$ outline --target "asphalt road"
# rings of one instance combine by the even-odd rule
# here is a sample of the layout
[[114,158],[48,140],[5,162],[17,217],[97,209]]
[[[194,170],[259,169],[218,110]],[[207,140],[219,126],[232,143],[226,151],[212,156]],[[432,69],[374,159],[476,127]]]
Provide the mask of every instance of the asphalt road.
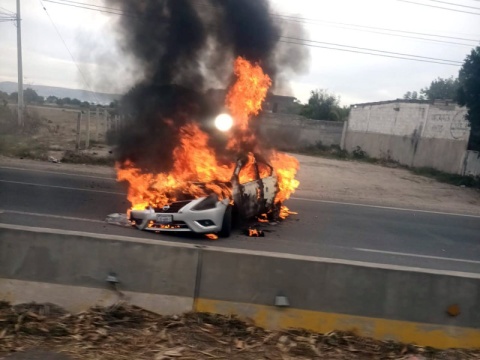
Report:
[[367,205],[338,203],[311,198],[302,198],[302,191],[297,192],[286,204],[297,213],[278,225],[261,224],[266,233],[265,238],[248,238],[238,229],[231,238],[212,241],[196,235],[180,236],[141,232],[135,229],[105,224],[104,219],[110,213],[123,212],[128,208],[125,186],[108,177],[69,172],[63,173],[60,165],[57,172],[7,167],[0,166],[0,223],[4,223],[129,236],[133,237],[192,243],[199,245],[256,250],[304,255],[445,270],[480,273],[480,217],[371,206]]

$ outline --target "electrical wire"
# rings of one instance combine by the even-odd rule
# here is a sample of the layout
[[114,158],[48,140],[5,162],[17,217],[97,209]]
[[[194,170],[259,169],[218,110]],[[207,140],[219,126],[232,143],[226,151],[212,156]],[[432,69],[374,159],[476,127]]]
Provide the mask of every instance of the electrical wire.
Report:
[[[417,40],[435,43],[446,44],[450,45],[471,47],[480,42],[480,41],[470,40],[463,40],[466,41],[471,41],[472,44],[461,43],[457,42],[426,38],[417,36],[412,36],[392,33],[388,33],[383,31],[378,31],[359,28],[360,29],[353,28],[337,25],[329,25],[329,26],[342,29],[359,31],[377,34],[390,36],[404,38]],[[297,22],[295,20],[286,20],[290,21]],[[319,23],[314,25],[320,25]],[[309,24],[311,23],[306,23]]]
[[0,7],[0,10],[2,10],[6,13],[9,13],[11,15],[15,15],[16,17],[16,12],[9,10],[3,7]]
[[[341,44],[331,43],[305,39],[284,37],[279,37],[282,39],[286,39],[291,41],[281,40],[281,42],[290,44],[306,46],[316,48],[323,48],[327,49],[372,55],[399,59],[434,63],[447,65],[460,66],[463,62],[458,61],[408,54],[391,52],[382,50],[363,48]],[[43,0],[43,1],[62,5],[69,6],[102,12],[113,13],[116,15],[125,16],[136,16],[132,14],[124,13],[122,9],[108,8],[98,5],[94,5],[96,8],[89,7],[92,5],[69,0]],[[311,43],[322,44],[322,46],[309,44]],[[110,12],[110,10],[114,10],[116,12]],[[109,10],[101,10],[104,8]]]
[[396,1],[402,2],[428,7],[441,9],[446,10],[463,13],[476,15],[480,15],[480,13],[466,11],[454,9],[432,5],[424,4],[411,1],[407,0],[398,0]]
[[361,25],[344,23],[325,21],[326,20],[312,19],[308,18],[277,14],[272,14],[272,15],[281,17],[286,18],[298,19],[298,22],[306,21],[303,23],[307,24],[318,23],[334,24],[353,27],[363,29],[369,29],[383,31],[393,32],[402,34],[407,34],[420,35],[432,37],[442,38],[456,40],[469,41],[477,43],[480,42],[480,39],[476,39],[456,37],[434,34],[401,30],[376,27]]
[[455,6],[460,7],[467,8],[471,9],[480,10],[480,8],[476,7],[469,6],[465,5],[457,4],[449,2],[438,0],[425,0],[428,1],[439,3]]
[[344,47],[357,50],[371,51],[376,52],[392,55],[406,56],[421,59],[428,60],[432,60],[452,63],[456,65],[461,65],[463,62],[453,60],[449,60],[436,58],[422,56],[409,54],[386,51],[360,47],[344,45],[334,43],[324,42],[312,40],[308,40],[299,38],[282,36],[281,38],[284,39],[320,44],[332,46],[337,46]]
[[133,16],[127,13],[114,11],[97,9],[86,6],[76,5],[63,2],[61,2],[50,0],[44,0],[42,1],[47,2],[62,5],[79,8],[86,9],[103,13],[107,13],[116,15],[125,16]]
[[[339,25],[363,29],[374,30],[416,35],[420,35],[432,37],[466,41],[478,43],[480,39],[463,38],[434,34],[416,32],[394,29],[383,28],[338,22],[334,22],[289,15],[277,13],[270,13],[271,16],[277,17],[283,20],[299,22],[307,24],[318,23],[323,23],[331,25]],[[96,11],[93,7],[100,9],[112,10],[119,13],[116,15],[136,16],[132,13],[128,13],[121,9],[108,7],[100,5],[89,4],[72,0],[43,0],[45,1],[63,5],[69,5],[82,8]],[[203,2],[198,5],[200,6],[214,9],[218,9],[218,7]],[[386,33],[385,35],[399,36],[398,34],[394,34]],[[428,40],[435,41],[432,39],[417,38],[423,40]],[[466,45],[462,44],[458,43],[458,45]],[[479,2],[480,0],[474,0]]]
[[399,56],[389,55],[371,53],[364,51],[358,51],[354,50],[342,49],[326,46],[308,44],[289,41],[279,40],[279,42],[308,47],[317,48],[327,49],[340,51],[354,53],[370,55],[382,57],[398,59],[414,61],[427,63],[431,63],[444,65],[457,66],[461,66],[461,64],[456,64],[439,61],[425,60],[420,59],[403,57]]
[[84,74],[80,68],[73,55],[62,36],[50,15],[48,11],[42,2],[42,0],[39,0],[40,4],[44,10],[58,35],[70,56],[76,67],[83,79],[85,84],[90,91],[92,92],[97,103],[99,103],[99,101],[96,92],[92,90],[92,89]]

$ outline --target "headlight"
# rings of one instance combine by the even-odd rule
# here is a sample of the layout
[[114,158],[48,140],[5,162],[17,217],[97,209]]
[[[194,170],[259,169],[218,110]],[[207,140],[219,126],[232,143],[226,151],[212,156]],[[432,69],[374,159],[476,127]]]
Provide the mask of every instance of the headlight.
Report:
[[218,196],[215,194],[211,194],[194,206],[191,209],[195,211],[206,210],[215,208],[218,201]]

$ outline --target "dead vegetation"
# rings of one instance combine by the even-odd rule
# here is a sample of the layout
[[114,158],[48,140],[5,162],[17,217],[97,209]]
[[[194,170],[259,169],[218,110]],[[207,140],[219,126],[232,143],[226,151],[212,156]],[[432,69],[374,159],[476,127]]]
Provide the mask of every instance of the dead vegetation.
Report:
[[78,164],[113,165],[113,157],[105,143],[105,123],[102,118],[101,124],[93,120],[91,122],[90,131],[91,137],[88,151],[84,149],[86,135],[85,114],[81,125],[80,134],[80,150],[77,152],[77,124],[78,110],[41,106],[28,106],[24,114],[24,126],[20,128],[17,124],[17,113],[13,105],[0,105],[0,154],[9,157],[15,158],[47,161],[50,156],[60,161]]
[[229,317],[202,313],[189,313],[182,316],[161,316],[130,305],[120,304],[106,308],[97,307],[77,314],[71,314],[52,304],[28,304],[13,306],[4,302],[0,304],[0,356],[32,349],[57,351],[67,355],[74,359],[100,359],[104,360],[139,359],[165,360],[170,359],[329,359],[463,359],[480,359],[480,351],[462,350],[449,350],[443,351],[387,341],[378,341],[343,332],[331,332],[323,335],[301,330],[277,331],[267,331],[233,317]]

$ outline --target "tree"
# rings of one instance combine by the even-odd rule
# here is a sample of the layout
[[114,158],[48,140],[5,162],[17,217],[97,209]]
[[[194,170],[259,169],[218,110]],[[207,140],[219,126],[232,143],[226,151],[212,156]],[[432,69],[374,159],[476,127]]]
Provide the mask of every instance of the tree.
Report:
[[470,123],[471,129],[471,133],[469,143],[469,149],[472,150],[480,151],[480,47],[476,47],[466,58],[459,73],[459,77],[458,80],[459,86],[456,99],[459,104],[467,107],[468,111],[467,118]]
[[18,92],[13,92],[9,95],[9,99],[14,102],[16,102],[14,103],[18,102]]
[[46,100],[47,103],[56,103],[58,99],[58,97],[54,96],[48,96]]
[[409,91],[404,94],[403,98],[409,100],[425,100],[424,94],[419,96],[417,91],[415,91],[411,92]]
[[307,104],[304,105],[302,110],[301,110],[300,114],[307,117],[311,119],[322,120],[345,120],[345,110],[340,105],[340,97],[338,97],[334,94],[330,94],[327,90],[321,89],[316,89],[318,90],[313,90]]
[[43,97],[38,95],[36,91],[30,88],[28,88],[23,91],[24,98],[24,102],[27,104],[35,103],[40,104],[44,102],[44,98]]
[[429,100],[442,99],[452,99],[452,100],[456,98],[459,85],[459,81],[452,76],[451,78],[445,79],[439,77],[435,80],[432,81],[429,87],[421,88],[420,92],[425,98]]

